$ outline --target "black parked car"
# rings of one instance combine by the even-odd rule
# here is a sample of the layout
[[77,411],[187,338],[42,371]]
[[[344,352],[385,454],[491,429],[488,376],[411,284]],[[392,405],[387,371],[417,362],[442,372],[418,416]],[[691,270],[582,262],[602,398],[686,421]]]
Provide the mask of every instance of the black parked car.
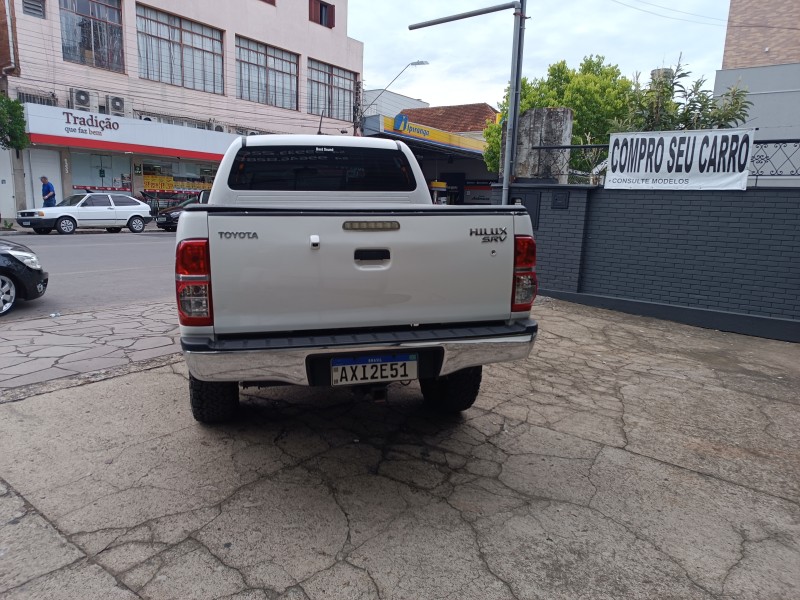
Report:
[[185,207],[192,204],[204,204],[208,203],[209,194],[209,190],[203,190],[197,195],[182,201],[175,205],[159,210],[155,217],[155,222],[158,227],[167,231],[176,231],[179,218]]
[[16,304],[19,299],[32,300],[41,296],[45,293],[48,283],[48,273],[44,271],[35,253],[24,245],[0,238],[0,316],[7,314]]

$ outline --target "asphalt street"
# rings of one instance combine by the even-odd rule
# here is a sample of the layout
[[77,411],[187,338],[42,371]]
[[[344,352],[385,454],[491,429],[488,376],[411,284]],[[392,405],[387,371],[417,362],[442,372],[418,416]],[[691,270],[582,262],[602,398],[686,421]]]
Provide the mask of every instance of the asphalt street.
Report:
[[[417,385],[393,385],[386,401],[359,397],[344,389],[267,388],[243,390],[241,417],[229,425],[210,429],[190,418],[185,363],[164,345],[175,332],[137,324],[160,320],[168,329],[171,306],[150,307],[158,313],[97,313],[67,314],[69,332],[54,347],[97,343],[104,358],[113,341],[121,346],[124,365],[5,388],[0,406],[0,597],[11,599],[253,599],[268,600],[409,599],[657,599],[787,600],[800,594],[800,345],[706,330],[543,299],[533,308],[541,333],[529,360],[487,367],[477,404],[459,417],[440,417],[424,408]],[[37,334],[21,321],[0,323],[0,337],[20,353],[17,370],[36,369]],[[147,339],[162,338],[148,354]],[[91,357],[72,361],[91,368]]]
[[12,235],[0,233],[0,238],[4,237],[27,246],[36,252],[50,276],[49,288],[43,297],[31,302],[20,302],[11,313],[3,317],[3,321],[44,317],[54,313],[66,314],[73,312],[131,306],[139,307],[171,300],[174,296],[174,256],[175,234],[160,231],[151,224],[143,233],[133,234],[125,230],[114,235],[103,230],[81,231],[72,235],[59,235],[54,232],[46,236],[40,236],[26,230]]

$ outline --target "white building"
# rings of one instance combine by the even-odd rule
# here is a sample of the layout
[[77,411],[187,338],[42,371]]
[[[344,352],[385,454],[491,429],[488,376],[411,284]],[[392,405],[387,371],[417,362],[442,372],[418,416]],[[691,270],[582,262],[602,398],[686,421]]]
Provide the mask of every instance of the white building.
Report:
[[222,153],[234,136],[251,133],[354,133],[363,61],[363,44],[347,36],[347,0],[239,0],[229,3],[216,0],[148,0],[146,4],[131,0],[7,0],[0,4],[0,40],[1,84],[11,98],[25,102],[30,148],[0,153],[0,213],[5,218],[20,208],[41,206],[39,176],[48,175],[60,198],[83,188],[140,191],[198,190],[210,186]]
[[379,115],[394,116],[406,109],[419,108],[429,108],[429,103],[419,99],[414,99],[407,96],[390,91],[386,89],[363,90],[363,110],[364,116]]

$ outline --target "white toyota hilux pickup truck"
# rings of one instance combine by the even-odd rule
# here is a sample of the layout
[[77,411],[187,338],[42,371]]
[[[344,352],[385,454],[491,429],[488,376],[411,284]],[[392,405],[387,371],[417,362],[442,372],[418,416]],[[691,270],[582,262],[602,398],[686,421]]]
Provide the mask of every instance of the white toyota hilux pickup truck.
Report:
[[232,419],[239,405],[239,386],[290,384],[309,386],[359,386],[363,389],[383,390],[392,382],[418,380],[424,400],[443,412],[469,409],[479,393],[482,364],[527,358],[537,335],[537,323],[529,317],[536,290],[536,249],[529,216],[523,206],[433,206],[422,171],[410,149],[399,141],[354,137],[271,135],[239,138],[231,145],[220,164],[208,204],[188,206],[180,217],[177,230],[175,277],[181,344],[190,375],[190,402],[194,418],[208,424]]

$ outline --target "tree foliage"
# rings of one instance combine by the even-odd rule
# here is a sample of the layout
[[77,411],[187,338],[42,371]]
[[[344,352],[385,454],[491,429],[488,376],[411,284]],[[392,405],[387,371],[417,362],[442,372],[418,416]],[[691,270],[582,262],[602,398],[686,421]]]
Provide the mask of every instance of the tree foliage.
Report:
[[[638,74],[631,80],[621,75],[619,67],[606,63],[603,56],[586,56],[577,69],[571,69],[564,60],[550,65],[545,78],[521,79],[520,112],[533,108],[547,108],[566,107],[573,110],[573,144],[607,144],[610,132],[721,128],[734,127],[745,121],[751,104],[747,99],[747,91],[738,87],[731,88],[716,99],[710,90],[703,89],[706,82],[703,77],[691,83],[685,82],[690,74],[679,61],[675,68],[655,70],[647,86],[641,85]],[[487,143],[484,158],[488,170],[498,172],[501,150],[502,124],[488,124],[484,134]],[[499,108],[505,119],[508,113],[508,88]]]
[[613,131],[656,131],[705,129],[734,127],[746,121],[751,103],[747,98],[747,90],[734,85],[715,99],[711,90],[703,89],[706,81],[703,77],[688,84],[690,74],[678,60],[678,64],[673,68],[659,69],[654,71],[647,86],[641,86],[637,76],[634,81],[633,92],[627,115],[613,124]]
[[[622,75],[617,65],[606,64],[603,56],[586,56],[577,69],[570,68],[564,60],[550,65],[546,77],[533,79],[521,78],[520,113],[532,108],[546,108],[567,107],[573,110],[573,144],[597,143],[607,142],[612,123],[618,122],[626,117],[634,83]],[[499,171],[502,124],[489,124],[484,133],[487,144],[484,159],[490,171]],[[499,107],[505,117],[508,112],[508,89],[505,98]]]
[[5,149],[11,148],[19,150],[27,147],[28,139],[25,130],[24,110],[22,105],[19,101],[13,100],[0,93],[0,146]]

